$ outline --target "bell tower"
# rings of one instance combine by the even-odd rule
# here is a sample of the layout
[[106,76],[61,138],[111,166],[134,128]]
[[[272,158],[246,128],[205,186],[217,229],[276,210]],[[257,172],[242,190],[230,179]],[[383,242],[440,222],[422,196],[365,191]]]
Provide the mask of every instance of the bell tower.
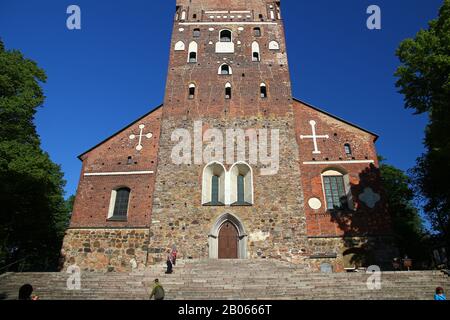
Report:
[[[224,242],[220,238],[222,225],[227,225],[238,234],[236,247],[238,258],[287,258],[291,261],[303,262],[306,245],[306,232],[296,138],[291,87],[283,22],[280,10],[280,1],[262,0],[177,0],[173,29],[159,145],[158,164],[149,241],[149,262],[157,262],[165,259],[165,250],[175,245],[182,259],[220,258],[218,251]],[[173,150],[178,141],[174,133],[180,129],[190,133],[192,139],[187,142],[192,148],[192,153],[200,152],[200,159],[205,146],[195,140],[204,138],[205,131],[212,128],[221,131],[225,140],[226,129],[255,130],[259,145],[263,137],[260,130],[276,131],[277,136],[269,134],[269,145],[279,157],[279,166],[273,175],[261,175],[264,164],[250,162],[247,149],[244,159],[239,159],[237,148],[230,157],[213,163],[192,158],[192,162],[177,164],[172,161]]]

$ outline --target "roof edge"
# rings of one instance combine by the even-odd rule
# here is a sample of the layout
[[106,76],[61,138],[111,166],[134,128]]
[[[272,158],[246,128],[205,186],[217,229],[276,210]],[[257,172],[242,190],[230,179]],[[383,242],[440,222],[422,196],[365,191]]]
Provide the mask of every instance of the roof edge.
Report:
[[163,104],[161,104],[155,108],[147,113],[140,117],[136,120],[125,126],[116,132],[100,142],[88,150],[79,155],[77,158],[82,161],[82,156],[83,156],[95,149],[109,140],[127,128],[138,122],[144,118],[148,116],[162,107],[163,107]]
[[378,134],[366,129],[359,126],[355,124],[341,118],[311,104],[302,100],[295,98],[292,99],[295,101],[301,103],[317,111],[327,115],[335,119],[345,123],[356,128],[372,135],[375,137],[374,142],[378,140],[380,136]]

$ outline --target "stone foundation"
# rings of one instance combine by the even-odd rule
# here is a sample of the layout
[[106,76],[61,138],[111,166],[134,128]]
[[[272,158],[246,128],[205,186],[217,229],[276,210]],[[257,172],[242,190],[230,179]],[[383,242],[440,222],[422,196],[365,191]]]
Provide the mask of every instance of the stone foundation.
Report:
[[141,269],[146,265],[149,234],[149,229],[69,229],[66,233],[63,246],[64,270],[71,265],[76,265],[80,267],[82,271],[97,272],[129,272],[136,268]]
[[392,270],[392,259],[397,256],[397,252],[392,236],[372,236],[368,237],[310,237],[308,241],[310,253],[309,266],[312,272],[320,271],[323,264],[327,264],[331,266],[334,272],[343,272],[347,269],[377,265],[384,271]]

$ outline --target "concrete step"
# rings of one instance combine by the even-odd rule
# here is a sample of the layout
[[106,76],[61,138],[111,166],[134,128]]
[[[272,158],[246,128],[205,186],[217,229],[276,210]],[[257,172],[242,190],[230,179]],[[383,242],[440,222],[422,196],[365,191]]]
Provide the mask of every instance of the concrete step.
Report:
[[331,274],[309,273],[295,266],[275,261],[265,261],[233,260],[229,261],[218,260],[180,261],[175,268],[175,273],[170,275],[164,274],[165,268],[162,264],[151,267],[145,270],[132,273],[81,273],[81,291],[68,291],[66,282],[70,275],[63,273],[30,273],[8,274],[0,277],[0,299],[15,299],[20,286],[26,283],[32,284],[35,289],[35,293],[43,299],[53,299],[72,300],[87,299],[91,300],[116,299],[126,300],[131,299],[147,299],[154,279],[159,278],[165,289],[167,299],[242,299],[249,300],[264,299],[298,299],[309,300],[322,299],[326,300],[345,299],[372,299],[376,300],[383,299],[401,300],[408,299],[427,300],[432,299],[434,290],[438,286],[450,288],[449,277],[438,271],[385,272],[381,275],[382,289],[373,291],[368,289],[366,283],[369,275],[364,273],[335,273]]

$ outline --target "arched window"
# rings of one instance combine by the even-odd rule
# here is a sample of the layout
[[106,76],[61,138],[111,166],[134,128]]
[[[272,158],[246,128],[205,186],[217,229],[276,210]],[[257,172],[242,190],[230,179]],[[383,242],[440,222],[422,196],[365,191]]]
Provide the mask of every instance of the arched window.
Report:
[[279,50],[280,48],[279,43],[276,41],[271,41],[269,44],[269,50]]
[[181,20],[185,20],[186,18],[186,11],[183,10],[181,14]]
[[260,94],[261,98],[267,98],[267,85],[266,87],[265,83],[261,83],[260,86]]
[[108,215],[108,219],[113,220],[126,220],[128,214],[129,200],[131,191],[128,187],[124,187],[113,190],[111,194],[110,205]]
[[206,166],[203,171],[202,184],[202,205],[209,206],[220,206],[224,205],[225,201],[225,168],[221,163],[217,162],[213,162]]
[[183,41],[178,41],[175,45],[175,46],[174,50],[177,51],[184,51],[185,49],[185,45]]
[[197,28],[193,30],[193,37],[197,38],[200,37],[201,33],[200,34],[200,29]]
[[260,50],[258,42],[256,42],[256,41],[252,43],[252,61],[255,62],[259,62],[260,60]]
[[328,210],[346,210],[351,209],[351,188],[349,179],[348,175],[336,170],[330,169],[322,173],[323,186],[325,198]]
[[230,171],[230,204],[237,206],[244,206],[253,204],[253,180],[252,171],[251,167],[247,164],[243,162],[240,162],[233,165]]
[[195,94],[196,88],[195,84],[190,84],[189,87],[189,99],[193,99],[195,98]]
[[258,27],[257,27],[253,29],[254,35],[256,37],[260,37],[261,35],[261,29]]
[[191,63],[196,63],[197,61],[197,51],[198,47],[197,43],[193,41],[189,45],[189,51],[188,62]]
[[222,30],[220,33],[220,42],[232,42],[232,32],[229,30]]
[[232,87],[230,83],[227,83],[225,86],[225,99],[231,99],[232,93]]
[[352,150],[350,144],[346,143],[344,146],[344,149],[347,156],[351,156],[352,154]]
[[219,68],[218,74],[223,75],[230,75],[232,74],[232,70],[230,66],[226,64],[222,64]]

